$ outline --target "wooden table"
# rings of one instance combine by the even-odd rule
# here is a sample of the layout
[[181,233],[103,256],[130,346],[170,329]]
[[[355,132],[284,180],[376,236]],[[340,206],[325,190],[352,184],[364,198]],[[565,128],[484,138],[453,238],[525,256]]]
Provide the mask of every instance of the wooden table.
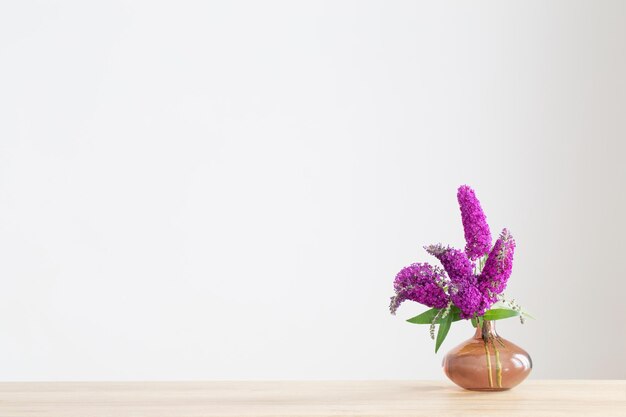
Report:
[[473,416],[524,417],[545,416],[626,417],[626,381],[571,380],[565,381],[547,381],[529,380],[509,392],[485,393],[464,391],[447,382],[389,381],[335,382],[84,382],[0,382],[0,417],[202,417],[221,416],[353,416],[468,417]]

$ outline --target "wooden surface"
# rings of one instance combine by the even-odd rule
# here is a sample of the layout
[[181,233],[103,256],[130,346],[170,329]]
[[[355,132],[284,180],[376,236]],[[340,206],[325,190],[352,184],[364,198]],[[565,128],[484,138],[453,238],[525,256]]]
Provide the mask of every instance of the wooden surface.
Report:
[[508,392],[486,393],[464,391],[448,382],[389,381],[337,382],[137,382],[111,383],[99,382],[77,383],[72,382],[50,383],[0,383],[0,417],[199,417],[222,416],[356,416],[467,417],[476,416],[523,417],[544,416],[626,417],[626,381],[536,381],[530,380]]

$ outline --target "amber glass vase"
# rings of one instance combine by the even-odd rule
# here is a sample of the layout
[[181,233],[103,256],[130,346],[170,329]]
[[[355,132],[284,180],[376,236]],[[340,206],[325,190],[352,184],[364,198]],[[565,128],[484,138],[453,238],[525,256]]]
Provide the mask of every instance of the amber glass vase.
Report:
[[452,349],[444,358],[443,363],[444,371],[448,378],[461,387],[469,390],[486,391],[500,391],[512,388],[522,382],[529,374],[532,368],[532,360],[525,350],[498,335],[495,329],[495,321],[484,321],[482,328],[477,326],[475,336]]

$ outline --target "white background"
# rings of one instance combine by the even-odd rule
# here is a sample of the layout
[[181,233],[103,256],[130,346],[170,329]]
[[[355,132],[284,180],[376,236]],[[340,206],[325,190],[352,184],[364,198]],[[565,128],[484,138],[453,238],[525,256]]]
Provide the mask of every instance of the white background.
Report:
[[108,2],[5,1],[0,7],[0,380],[287,379],[440,379],[442,353],[472,334],[469,323],[456,324],[438,356],[425,328],[403,322],[424,308],[406,303],[394,318],[387,310],[395,272],[411,262],[431,260],[420,247],[437,241],[463,247],[463,234],[455,189],[464,182],[476,188],[495,236],[503,226],[511,229],[519,244],[508,292],[538,319],[521,326],[515,319],[498,323],[500,333],[528,350],[535,361],[534,378],[626,378],[625,278],[626,3],[621,1],[419,2],[390,1],[268,2]]

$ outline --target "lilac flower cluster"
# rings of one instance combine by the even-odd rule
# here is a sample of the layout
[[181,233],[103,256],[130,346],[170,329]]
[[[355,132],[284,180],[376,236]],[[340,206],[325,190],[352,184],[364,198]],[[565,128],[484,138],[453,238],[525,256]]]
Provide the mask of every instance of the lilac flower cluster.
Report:
[[424,249],[430,254],[436,257],[441,263],[445,270],[448,274],[450,281],[454,284],[460,283],[473,276],[474,265],[462,251],[449,247],[445,247],[440,244],[425,246]]
[[496,242],[487,259],[484,267],[478,279],[478,284],[486,302],[490,305],[497,301],[497,295],[503,292],[505,288],[512,271],[513,258],[515,249],[515,241],[508,230],[504,229]]
[[407,300],[415,301],[430,307],[441,308],[445,307],[448,303],[448,297],[444,290],[447,280],[445,272],[436,266],[434,267],[426,263],[415,263],[402,269],[397,275],[394,282],[395,296],[391,298],[390,311],[394,314],[401,303]]
[[[471,188],[465,185],[459,188],[457,194],[465,233],[466,243],[465,251],[439,244],[426,246],[425,250],[440,261],[444,270],[425,263],[417,263],[404,268],[398,273],[394,282],[395,295],[391,300],[390,310],[394,314],[401,303],[408,299],[435,308],[443,308],[452,304],[459,308],[461,318],[480,317],[498,299],[498,295],[502,293],[511,274],[515,242],[508,230],[504,229],[492,249],[490,230],[479,202]],[[476,265],[474,261],[479,259],[485,262],[483,271],[476,271]]]
[[445,247],[440,244],[425,246],[426,251],[437,258],[442,264],[450,280],[450,288],[448,292],[450,299],[461,311],[461,318],[471,318],[476,312],[478,315],[482,302],[482,297],[480,292],[477,287],[477,278],[474,274],[474,264],[463,251],[449,247]]
[[484,301],[482,294],[474,282],[467,280],[452,287],[450,294],[450,299],[459,309],[461,318],[467,319],[475,316],[482,316],[487,308],[488,308]]
[[491,235],[489,227],[486,221],[486,217],[482,209],[479,201],[476,197],[474,192],[468,185],[464,185],[458,188],[457,196],[462,218],[466,243],[465,251],[470,259],[475,260],[489,253],[491,246]]

